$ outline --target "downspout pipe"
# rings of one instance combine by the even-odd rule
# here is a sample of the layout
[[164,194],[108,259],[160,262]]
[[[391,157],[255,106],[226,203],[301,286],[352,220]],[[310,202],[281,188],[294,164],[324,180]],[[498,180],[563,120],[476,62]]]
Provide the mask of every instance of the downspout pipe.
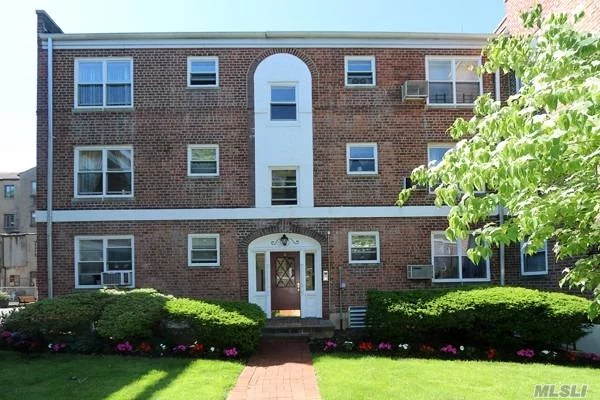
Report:
[[50,36],[47,41],[47,87],[48,91],[47,96],[47,111],[48,127],[47,150],[47,213],[46,228],[47,250],[47,294],[49,299],[53,298],[53,250],[52,245],[53,239],[52,234],[53,212],[53,40]]
[[[505,285],[505,245],[501,242],[499,247],[500,253],[500,285],[503,286]],[[503,207],[499,205],[498,207],[499,225],[501,226],[504,222],[504,207]]]

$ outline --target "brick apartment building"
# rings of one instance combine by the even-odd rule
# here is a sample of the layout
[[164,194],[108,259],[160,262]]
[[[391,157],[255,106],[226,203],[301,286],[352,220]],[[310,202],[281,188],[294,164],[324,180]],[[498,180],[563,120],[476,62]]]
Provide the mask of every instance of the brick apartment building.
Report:
[[35,167],[19,173],[0,173],[0,214],[2,218],[2,225],[0,225],[0,291],[4,291],[12,295],[23,295],[35,293],[37,267],[36,258],[36,249],[37,241],[34,214],[36,207],[36,169]]
[[[65,34],[44,11],[38,11],[38,149],[39,285],[42,294],[60,295],[76,290],[118,284],[128,287],[150,287],[180,296],[246,300],[259,304],[269,315],[295,315],[336,319],[350,306],[364,306],[368,289],[392,290],[483,283],[555,288],[562,266],[556,265],[545,247],[532,257],[520,254],[518,247],[495,252],[492,258],[474,266],[465,255],[473,240],[450,242],[443,236],[448,209],[435,207],[429,189],[419,190],[403,208],[393,204],[414,167],[439,159],[453,144],[445,131],[458,116],[469,117],[474,98],[485,91],[500,96],[500,75],[476,76],[470,68],[481,64],[481,50],[490,35],[460,34],[317,32]],[[51,209],[48,202],[47,165],[53,165]],[[51,215],[52,256],[47,258],[47,222]],[[54,139],[49,153],[48,136]],[[53,280],[49,289],[48,268]]]

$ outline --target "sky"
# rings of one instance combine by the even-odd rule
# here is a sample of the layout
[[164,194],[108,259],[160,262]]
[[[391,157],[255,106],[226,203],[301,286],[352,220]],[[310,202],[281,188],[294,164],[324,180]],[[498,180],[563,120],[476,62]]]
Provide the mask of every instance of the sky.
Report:
[[504,0],[195,0],[162,0],[105,0],[96,2],[85,0],[0,0],[0,55],[0,130],[0,172],[20,172],[35,166],[36,106],[36,9],[44,9],[62,29],[66,33],[108,32],[271,31],[279,30],[436,32],[491,33],[504,15]]

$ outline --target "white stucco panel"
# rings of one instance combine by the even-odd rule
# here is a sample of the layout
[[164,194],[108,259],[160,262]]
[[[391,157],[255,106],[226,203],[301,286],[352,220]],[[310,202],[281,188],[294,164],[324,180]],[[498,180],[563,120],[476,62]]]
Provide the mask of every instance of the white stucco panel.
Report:
[[[312,107],[312,83],[311,74],[305,63],[297,57],[290,54],[282,53],[269,56],[258,65],[254,75],[255,144],[255,173],[256,207],[271,207],[271,169],[284,167],[297,170],[298,200],[298,207],[310,207],[314,206],[313,191],[313,150]],[[296,86],[296,99],[297,121],[271,121],[270,109],[271,101],[271,88],[274,85]]]

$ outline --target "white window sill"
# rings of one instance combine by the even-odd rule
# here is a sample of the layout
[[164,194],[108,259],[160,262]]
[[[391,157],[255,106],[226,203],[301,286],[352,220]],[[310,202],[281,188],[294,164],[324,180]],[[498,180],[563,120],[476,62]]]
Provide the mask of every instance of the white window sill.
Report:
[[188,174],[187,176],[191,178],[217,178],[220,176],[217,172],[217,174]]
[[375,88],[378,86],[374,83],[375,84],[348,84],[346,83],[344,87],[347,88],[351,89],[356,88],[363,88],[361,89],[370,88]]
[[540,272],[522,272],[521,275],[524,276],[546,276],[548,275],[548,271],[542,271]]
[[220,268],[220,264],[188,264],[188,268],[197,269],[218,269]]
[[135,200],[135,197],[132,195],[129,195],[125,196],[76,196],[72,198],[73,201],[90,200]]
[[474,105],[475,104],[464,104],[442,103],[427,103],[426,106],[427,109],[473,109]]
[[82,285],[75,285],[75,289],[81,290],[85,289],[94,290],[106,288],[110,288],[114,286],[118,287],[119,288],[133,288],[136,286],[132,285]]
[[347,175],[357,177],[375,177],[379,176],[379,173],[375,171],[376,172],[348,172]]
[[208,85],[204,86],[200,85],[190,85],[186,86],[186,89],[190,89],[194,90],[201,89],[220,89],[220,86],[216,85]]
[[96,112],[106,112],[110,111],[123,112],[130,112],[134,111],[134,105],[130,106],[116,106],[112,107],[108,106],[101,106],[79,107],[73,107],[73,113]]
[[432,279],[432,283],[468,283],[487,282],[491,282],[490,278],[486,278],[484,279]]
[[283,121],[271,120],[265,125],[268,127],[275,127],[273,126],[282,127],[298,127],[301,125],[299,121],[291,121],[293,120],[287,121]]

